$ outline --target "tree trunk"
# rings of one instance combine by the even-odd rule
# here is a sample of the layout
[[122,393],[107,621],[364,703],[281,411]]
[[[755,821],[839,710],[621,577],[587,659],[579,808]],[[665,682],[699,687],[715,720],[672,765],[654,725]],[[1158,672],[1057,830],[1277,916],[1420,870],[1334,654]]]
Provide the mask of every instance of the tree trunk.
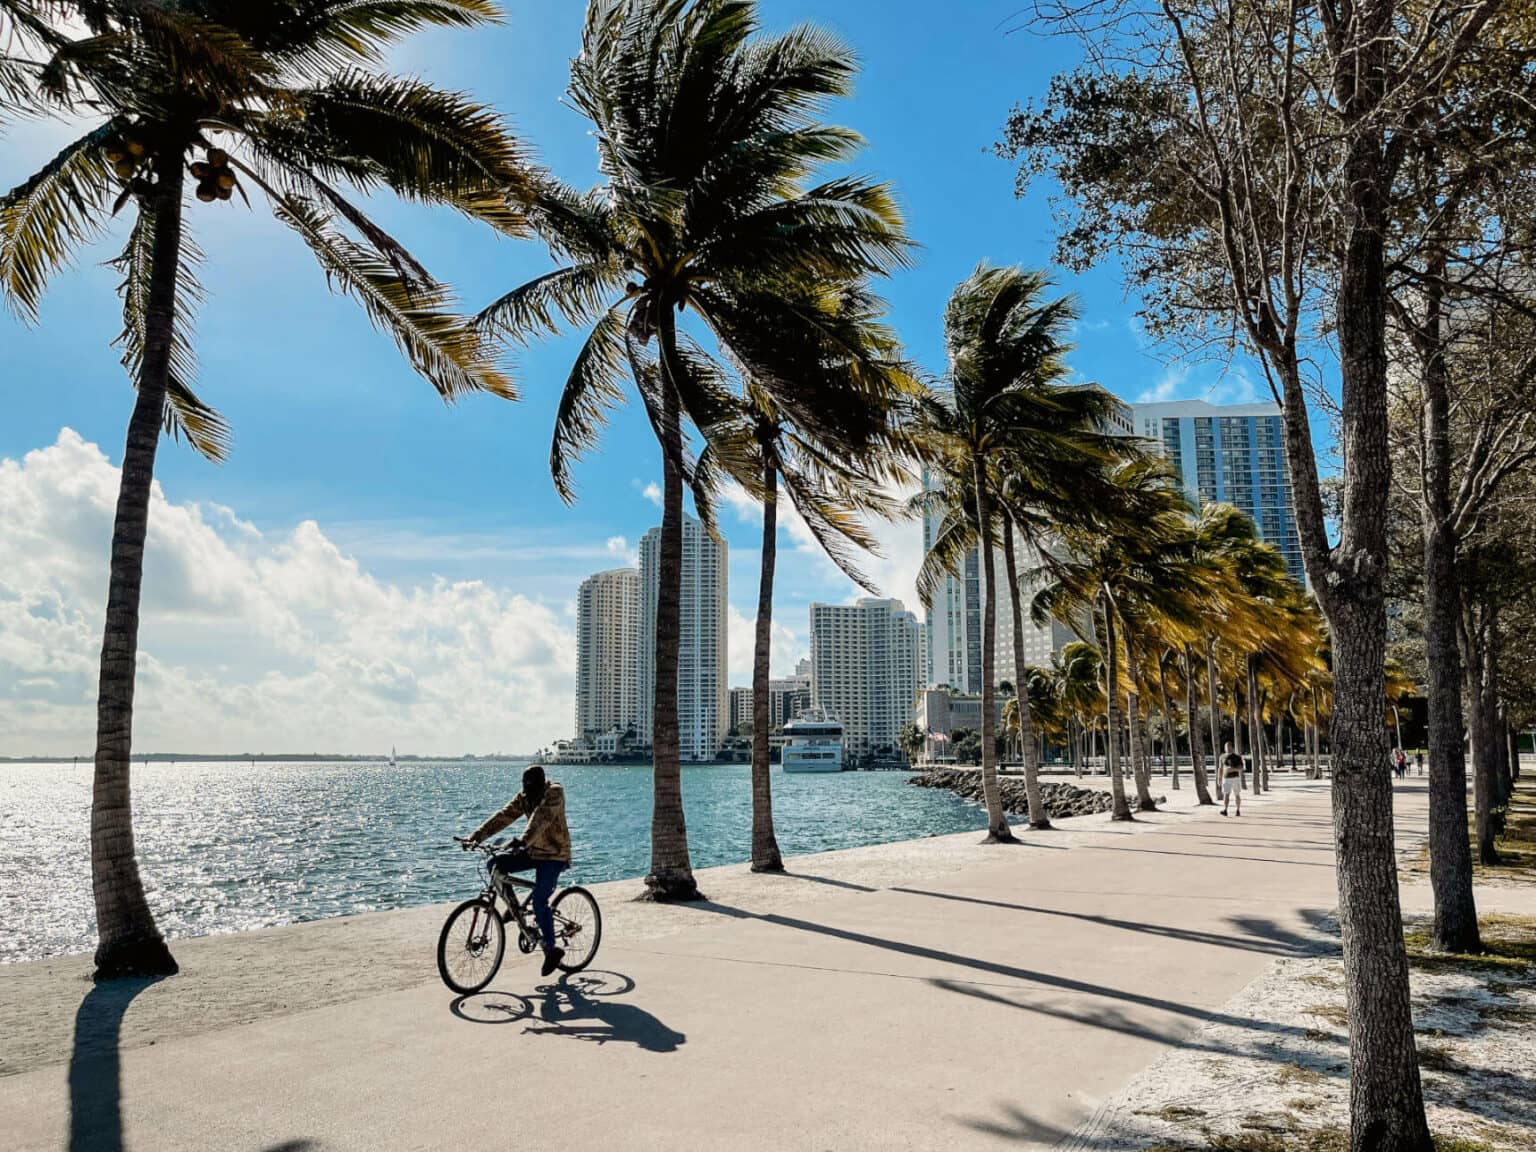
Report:
[[[1340,222],[1345,244],[1339,271],[1336,308],[1341,376],[1340,454],[1344,463],[1337,545],[1329,550],[1318,500],[1297,501],[1307,567],[1331,628],[1334,684],[1330,734],[1333,757],[1332,790],[1340,917],[1350,1035],[1351,1151],[1432,1152],[1415,1047],[1394,843],[1393,796],[1382,711],[1385,694],[1387,498],[1391,486],[1385,313],[1388,290],[1384,246],[1391,175],[1380,105],[1388,82],[1386,60],[1395,9],[1390,0],[1374,0],[1354,12],[1335,82],[1350,130],[1342,168]],[[1293,476],[1310,460],[1311,445],[1299,445],[1305,417],[1288,406],[1287,448]],[[1298,394],[1297,381],[1285,381],[1287,396]]]
[[1006,574],[1009,583],[1012,618],[1012,633],[1015,668],[1016,706],[1029,812],[1029,828],[1048,829],[1052,827],[1042,796],[1039,781],[1039,760],[1028,690],[1028,676],[1024,658],[1023,617],[1022,600],[1019,584],[1012,517],[1005,510],[1003,514],[1003,534]]
[[653,720],[653,800],[651,862],[642,899],[667,902],[703,899],[692,873],[681,787],[678,694],[683,528],[682,438],[679,394],[674,382],[679,374],[674,309],[664,304],[657,319],[663,379],[663,517],[658,554],[658,594],[655,632]]
[[138,210],[152,214],[151,284],[146,309],[144,347],[124,452],[111,547],[108,596],[99,674],[97,738],[91,816],[91,875],[99,938],[94,960],[96,980],[171,975],[180,970],[157,927],[147,901],[137,863],[132,820],[130,771],[137,649],[144,557],[155,460],[163,423],[176,321],[176,289],[181,254],[183,171],[179,150],[155,157],[155,189]]
[[1119,661],[1114,609],[1106,595],[1103,615],[1105,630],[1104,648],[1106,676],[1107,725],[1106,758],[1113,800],[1112,821],[1130,821],[1134,819],[1127,800],[1121,769],[1118,744],[1119,719],[1118,682]]
[[1127,629],[1124,637],[1128,675],[1132,686],[1127,695],[1127,711],[1130,752],[1137,797],[1137,811],[1157,811],[1157,806],[1150,793],[1150,767],[1148,763],[1140,718],[1139,692],[1133,687],[1139,683],[1139,663],[1135,656],[1131,635]]
[[995,730],[995,690],[996,598],[995,562],[990,532],[991,510],[983,459],[978,454],[973,461],[979,546],[981,552],[984,596],[981,644],[982,666],[981,707],[981,773],[989,830],[984,842],[1010,842],[1014,840],[1002,803],[997,774]]
[[1473,868],[1468,833],[1462,699],[1464,680],[1458,636],[1459,595],[1456,568],[1456,540],[1449,526],[1451,457],[1448,389],[1443,362],[1437,353],[1438,369],[1426,366],[1423,374],[1425,454],[1424,483],[1424,628],[1428,677],[1429,837],[1431,881],[1434,899],[1433,945],[1437,950],[1465,953],[1481,952],[1473,884]]
[[[1490,702],[1492,694],[1486,681],[1489,667],[1488,642],[1485,636],[1486,622],[1478,619],[1478,613],[1470,603],[1464,603],[1462,624],[1458,632],[1468,715],[1468,733],[1472,764],[1474,803],[1474,820],[1478,861],[1486,866],[1498,863],[1493,812],[1496,799],[1491,767],[1493,732]],[[1436,764],[1431,762],[1432,782]]]
[[1209,789],[1209,779],[1206,769],[1199,714],[1199,691],[1192,646],[1186,646],[1183,655],[1187,691],[1186,696],[1187,722],[1191,754],[1191,769],[1198,805],[1215,805]]
[[1219,680],[1216,673],[1213,638],[1206,636],[1204,648],[1207,684],[1209,696],[1209,718],[1211,745],[1211,754],[1214,762],[1218,767],[1222,749],[1220,734]]
[[1260,726],[1258,711],[1259,706],[1255,670],[1255,657],[1249,653],[1245,659],[1246,689],[1246,707],[1248,715],[1248,732],[1252,769],[1251,792],[1256,795],[1262,793],[1262,750],[1259,730]]
[[752,816],[751,870],[755,872],[781,872],[785,867],[775,836],[772,809],[770,762],[770,738],[771,730],[769,682],[774,573],[776,556],[777,469],[769,457],[764,464],[764,520],[761,553],[759,599],[756,619],[753,679]]
[[1176,790],[1181,789],[1178,757],[1179,753],[1175,725],[1170,709],[1166,681],[1166,667],[1161,655],[1158,662],[1160,702],[1165,731],[1165,747],[1172,763],[1171,789]]

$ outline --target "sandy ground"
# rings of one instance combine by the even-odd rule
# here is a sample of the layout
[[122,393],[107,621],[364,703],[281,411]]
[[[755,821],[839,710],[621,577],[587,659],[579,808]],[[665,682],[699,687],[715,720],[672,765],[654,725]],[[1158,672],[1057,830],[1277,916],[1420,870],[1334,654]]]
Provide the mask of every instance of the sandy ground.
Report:
[[[182,974],[142,990],[122,1025],[120,1047],[125,1050],[364,998],[437,980],[434,953],[438,933],[449,906],[445,904],[304,923],[243,933],[178,940],[173,943]],[[753,875],[745,864],[701,870],[697,879],[710,904],[665,906],[634,902],[643,885],[636,879],[591,886],[603,909],[605,940],[631,943],[662,938],[714,919],[710,910],[721,904],[756,914],[780,913],[851,891],[872,891],[935,879],[994,860],[998,849],[980,844],[979,833],[962,833],[793,858],[783,876]],[[83,954],[0,966],[0,1077],[69,1060],[76,1010],[90,985],[91,959]],[[1039,834],[1017,826],[1020,837],[1050,836],[1050,844],[1066,847],[1079,842],[1081,829],[1107,826],[1108,815],[1099,814],[1060,821],[1056,832]],[[1193,788],[1172,791],[1154,776],[1153,795],[1167,797],[1169,812],[1194,808]],[[478,881],[466,857],[464,897],[473,896]],[[1065,778],[1083,786],[1108,788],[1106,777]],[[1143,823],[1121,828],[1146,831],[1157,826]]]

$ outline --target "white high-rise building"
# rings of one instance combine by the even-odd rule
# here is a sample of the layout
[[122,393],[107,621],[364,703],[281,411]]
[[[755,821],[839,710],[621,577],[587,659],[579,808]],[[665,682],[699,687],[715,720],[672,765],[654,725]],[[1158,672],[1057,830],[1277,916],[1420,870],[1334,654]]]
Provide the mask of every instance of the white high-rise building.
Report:
[[[727,564],[727,544],[712,538],[699,521],[685,515],[683,526],[678,683],[678,720],[682,761],[708,761],[714,758],[729,728]],[[640,543],[639,723],[637,727],[641,741],[652,743],[654,736],[654,675],[656,610],[659,587],[660,527],[647,531]]]
[[912,722],[926,663],[924,628],[899,600],[864,598],[851,605],[811,604],[811,703],[843,722],[845,752],[853,756],[883,753],[898,755],[900,731]]
[[639,724],[639,694],[640,572],[632,567],[596,573],[580,584],[577,605],[577,667],[575,739],[591,742],[604,733],[617,729],[620,734]]
[[1191,501],[1197,506],[1214,502],[1231,503],[1252,518],[1261,537],[1279,549],[1293,578],[1304,583],[1305,578],[1280,408],[1272,402],[1217,406],[1201,399],[1136,405],[1135,414],[1136,433],[1153,444],[1175,468]]

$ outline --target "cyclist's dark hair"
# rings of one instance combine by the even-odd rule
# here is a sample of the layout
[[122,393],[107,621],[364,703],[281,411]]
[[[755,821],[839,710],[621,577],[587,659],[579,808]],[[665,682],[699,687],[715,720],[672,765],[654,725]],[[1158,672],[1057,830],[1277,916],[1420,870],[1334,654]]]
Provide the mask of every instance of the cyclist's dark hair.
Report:
[[547,782],[543,766],[539,764],[531,764],[524,771],[522,778],[522,788],[525,798],[536,805],[542,799]]

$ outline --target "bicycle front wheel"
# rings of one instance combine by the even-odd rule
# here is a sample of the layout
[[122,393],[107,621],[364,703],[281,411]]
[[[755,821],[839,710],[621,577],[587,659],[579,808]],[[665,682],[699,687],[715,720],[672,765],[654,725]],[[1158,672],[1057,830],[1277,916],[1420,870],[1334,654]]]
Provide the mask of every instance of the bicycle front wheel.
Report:
[[505,933],[502,920],[492,901],[478,898],[463,902],[452,911],[443,927],[438,944],[437,959],[440,975],[448,989],[463,995],[479,992],[493,980],[501,964],[505,947]]
[[562,890],[551,904],[556,937],[565,954],[558,967],[566,973],[579,972],[590,964],[596,955],[602,934],[601,914],[596,900],[585,888],[570,887]]

